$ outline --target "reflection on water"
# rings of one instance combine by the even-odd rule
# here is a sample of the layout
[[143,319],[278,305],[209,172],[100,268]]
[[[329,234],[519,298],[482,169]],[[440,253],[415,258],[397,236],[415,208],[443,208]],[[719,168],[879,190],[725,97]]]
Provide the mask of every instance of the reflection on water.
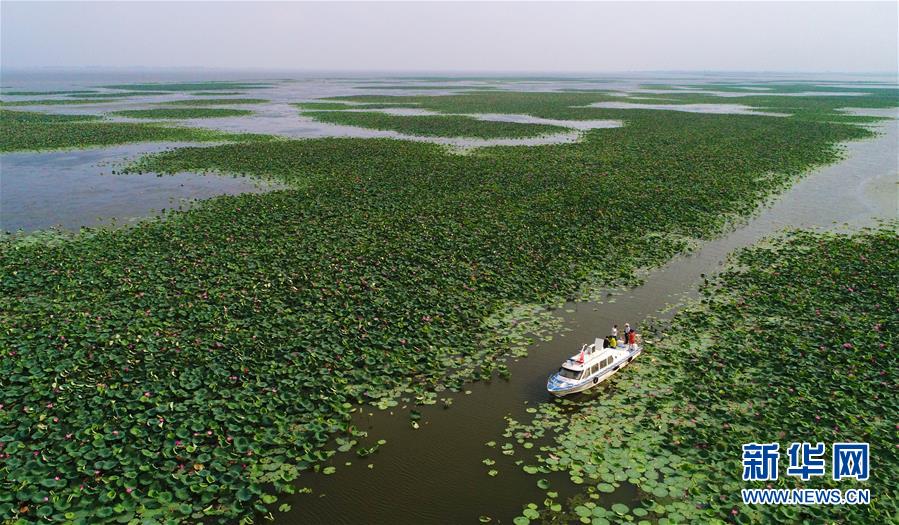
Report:
[[[882,135],[870,140],[847,144],[847,159],[809,174],[751,220],[719,239],[703,243],[693,253],[675,258],[662,267],[647,274],[643,286],[624,291],[608,290],[616,296],[605,303],[568,303],[560,313],[567,331],[551,341],[533,344],[528,357],[510,363],[511,379],[468,384],[469,395],[454,394],[452,407],[445,409],[438,405],[415,408],[423,414],[418,431],[410,426],[408,409],[396,409],[392,414],[367,407],[356,418],[357,425],[370,433],[368,440],[386,439],[388,443],[368,459],[340,453],[332,463],[339,468],[334,476],[302,475],[300,484],[314,489],[312,494],[287,497],[294,511],[277,515],[276,523],[301,524],[415,523],[420,524],[473,523],[482,515],[493,516],[493,522],[509,523],[527,502],[542,503],[546,493],[535,485],[538,478],[547,478],[563,498],[579,489],[563,474],[528,476],[513,462],[526,459],[519,448],[514,457],[505,456],[484,444],[489,441],[504,443],[505,415],[524,420],[527,407],[550,400],[544,386],[548,374],[585,342],[606,331],[614,324],[637,323],[695,294],[702,277],[720,269],[731,252],[787,227],[839,229],[874,225],[878,219],[896,217],[899,132],[896,120],[877,126]],[[631,502],[638,497],[633,491],[619,490],[600,501],[607,505],[620,501]],[[588,392],[587,396],[601,396],[616,383],[612,381]],[[480,462],[485,458],[496,459],[496,465],[487,467]],[[496,478],[486,475],[489,467],[500,471]]]
[[107,224],[115,218],[119,223],[154,214],[161,210],[181,207],[196,199],[204,199],[220,195],[272,190],[274,185],[243,177],[191,174],[187,173],[158,177],[152,174],[114,175],[109,173],[124,159],[188,144],[178,143],[155,143],[73,151],[5,153],[0,158],[0,230],[11,232],[22,230],[26,232],[58,226],[70,230],[76,230],[83,226]]

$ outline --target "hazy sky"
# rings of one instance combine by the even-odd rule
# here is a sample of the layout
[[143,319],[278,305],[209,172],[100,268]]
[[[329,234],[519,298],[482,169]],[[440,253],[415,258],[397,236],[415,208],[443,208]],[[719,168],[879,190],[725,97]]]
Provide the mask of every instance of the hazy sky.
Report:
[[325,70],[458,71],[552,71],[725,70],[885,72],[897,71],[897,3],[762,2],[564,3],[555,2],[439,3],[166,2],[18,2],[0,1],[0,62],[4,68],[106,66],[246,68]]

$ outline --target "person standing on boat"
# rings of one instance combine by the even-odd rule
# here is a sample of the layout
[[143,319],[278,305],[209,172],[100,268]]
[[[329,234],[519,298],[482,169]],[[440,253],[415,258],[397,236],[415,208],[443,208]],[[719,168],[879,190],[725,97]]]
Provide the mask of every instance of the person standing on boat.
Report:
[[627,338],[628,346],[629,350],[632,351],[636,350],[636,334],[635,330],[631,329],[627,334]]
[[630,323],[625,323],[625,326],[623,334],[622,339],[626,346],[629,342],[630,334],[633,331],[629,324]]
[[618,335],[618,328],[617,324],[614,324],[611,333],[611,338],[613,342],[611,346],[614,347],[617,345]]

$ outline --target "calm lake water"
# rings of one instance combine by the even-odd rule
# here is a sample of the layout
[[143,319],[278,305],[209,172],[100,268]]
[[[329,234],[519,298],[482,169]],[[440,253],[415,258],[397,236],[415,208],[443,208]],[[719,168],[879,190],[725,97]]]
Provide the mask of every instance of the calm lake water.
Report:
[[26,232],[57,227],[74,231],[83,226],[105,225],[115,220],[120,224],[153,215],[164,209],[182,208],[197,200],[221,195],[265,191],[277,186],[250,178],[186,173],[160,177],[150,174],[114,175],[110,172],[127,159],[187,144],[158,143],[130,145],[76,151],[30,152],[0,154],[0,230],[10,232],[21,230]]

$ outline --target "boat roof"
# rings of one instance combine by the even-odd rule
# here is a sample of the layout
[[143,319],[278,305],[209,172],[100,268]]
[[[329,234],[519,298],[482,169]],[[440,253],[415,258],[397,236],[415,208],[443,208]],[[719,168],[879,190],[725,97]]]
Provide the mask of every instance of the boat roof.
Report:
[[[596,362],[616,353],[616,349],[612,348],[605,348],[598,351],[587,352],[583,363],[579,362],[580,355],[580,351],[563,363],[563,367],[576,371],[580,371],[587,367],[591,366]],[[592,344],[588,349],[592,348]]]

